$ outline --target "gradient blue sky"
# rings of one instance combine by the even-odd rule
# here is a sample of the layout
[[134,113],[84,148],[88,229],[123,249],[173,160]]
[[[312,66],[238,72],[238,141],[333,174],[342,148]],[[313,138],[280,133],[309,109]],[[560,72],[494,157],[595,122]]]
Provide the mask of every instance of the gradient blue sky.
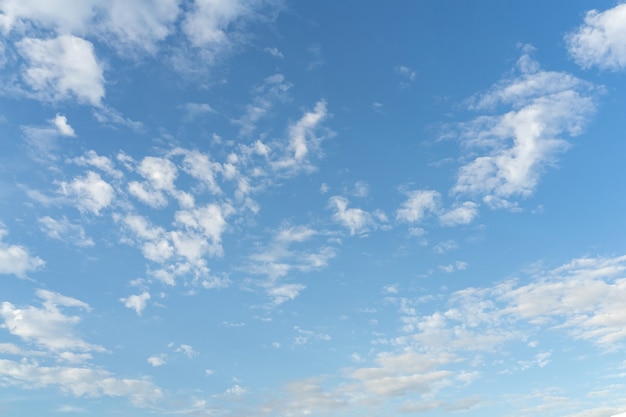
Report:
[[606,417],[626,411],[626,200],[622,184],[626,183],[626,4],[614,1],[481,1],[77,0],[0,0],[0,132],[0,415],[168,416],[273,417],[328,416],[529,416]]

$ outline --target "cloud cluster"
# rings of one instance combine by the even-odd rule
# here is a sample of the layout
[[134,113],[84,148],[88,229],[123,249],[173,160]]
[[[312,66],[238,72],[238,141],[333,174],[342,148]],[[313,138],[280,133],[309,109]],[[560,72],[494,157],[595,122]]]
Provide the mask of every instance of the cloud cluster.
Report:
[[[5,300],[0,306],[0,329],[4,329],[23,343],[22,347],[12,344],[1,344],[0,351],[11,356],[20,356],[21,360],[0,359],[0,376],[5,384],[40,388],[57,385],[62,391],[77,397],[98,397],[102,396],[127,397],[134,405],[141,406],[153,402],[162,396],[161,389],[149,381],[140,379],[119,379],[112,373],[89,364],[93,353],[103,353],[108,351],[104,347],[87,342],[80,337],[76,328],[82,319],[80,315],[66,315],[65,310],[83,311],[91,312],[90,306],[83,301],[44,289],[40,289],[35,292],[41,301],[41,307],[34,306],[18,307]],[[53,359],[58,364],[48,365],[41,362]],[[33,346],[36,350],[29,350],[26,346]]]
[[[0,4],[0,29],[8,40],[12,40],[23,60],[22,81],[33,97],[45,101],[56,101],[74,99],[82,103],[102,108],[105,95],[104,51],[96,51],[94,45],[106,46],[125,59],[136,60],[156,55],[163,47],[163,41],[178,33],[177,39],[182,42],[178,50],[197,49],[204,62],[211,62],[220,54],[230,49],[242,40],[240,25],[267,15],[267,10],[275,10],[278,3],[271,1],[194,0],[183,6],[181,0],[84,0],[79,5],[67,0],[52,0],[44,2],[29,0],[3,0]],[[174,66],[182,69],[185,65],[183,57],[174,55]]]

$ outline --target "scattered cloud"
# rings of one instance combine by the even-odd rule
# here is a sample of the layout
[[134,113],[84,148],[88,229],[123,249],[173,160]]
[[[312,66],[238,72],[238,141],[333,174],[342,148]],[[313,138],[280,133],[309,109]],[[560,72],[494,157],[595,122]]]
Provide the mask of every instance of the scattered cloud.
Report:
[[470,223],[477,217],[478,213],[478,205],[473,202],[469,201],[461,204],[439,215],[439,220],[442,225],[447,226],[465,225]]
[[65,197],[70,201],[82,212],[90,212],[98,216],[101,210],[107,208],[112,204],[115,194],[114,188],[110,184],[103,180],[99,174],[89,170],[86,175],[82,177],[76,177],[70,182],[61,182],[59,185],[59,193]]
[[49,216],[44,216],[44,217],[37,219],[42,229],[50,238],[63,241],[66,241],[81,247],[90,247],[95,245],[92,239],[86,236],[86,233],[83,226],[79,224],[72,224],[65,216],[58,220],[56,220]]
[[370,213],[358,208],[348,208],[349,202],[346,198],[339,196],[334,196],[329,199],[329,207],[334,209],[333,220],[349,229],[351,235],[360,235],[365,233],[376,226],[376,222]]
[[10,274],[15,275],[21,278],[25,278],[28,272],[33,272],[43,267],[45,263],[41,258],[31,255],[27,249],[20,245],[9,245],[2,240],[8,235],[8,231],[0,221],[0,274]]
[[440,192],[430,190],[416,190],[408,193],[407,192],[408,198],[397,211],[396,218],[401,221],[412,223],[421,221],[428,213],[437,211],[439,207]]
[[91,344],[83,340],[76,334],[75,326],[82,320],[78,315],[70,316],[63,313],[61,308],[71,308],[90,311],[90,307],[82,301],[47,290],[39,289],[36,293],[42,301],[42,308],[31,306],[20,308],[9,302],[3,302],[0,308],[0,316],[3,320],[2,328],[6,329],[12,334],[25,341],[54,352],[68,351],[73,352],[105,352],[104,348],[100,346]]
[[610,9],[600,12],[596,10],[587,11],[584,22],[579,28],[566,36],[569,52],[577,64],[584,68],[595,66],[601,69],[620,70],[626,68],[626,4],[621,3]]
[[503,80],[486,93],[475,97],[469,107],[476,110],[489,109],[501,104],[512,106],[510,110],[499,116],[481,116],[460,126],[459,136],[464,146],[479,153],[459,169],[457,181],[452,191],[458,194],[482,196],[485,203],[495,207],[516,196],[527,197],[533,193],[544,170],[556,162],[556,156],[569,146],[567,141],[559,137],[565,135],[574,136],[581,133],[586,122],[595,110],[595,93],[592,85],[566,73],[543,71],[531,57],[532,47],[526,46],[523,54],[517,63],[517,76]]
[[126,298],[121,298],[120,300],[127,308],[135,310],[138,315],[141,315],[142,311],[146,308],[148,300],[152,297],[149,292],[143,292],[142,294],[132,295]]

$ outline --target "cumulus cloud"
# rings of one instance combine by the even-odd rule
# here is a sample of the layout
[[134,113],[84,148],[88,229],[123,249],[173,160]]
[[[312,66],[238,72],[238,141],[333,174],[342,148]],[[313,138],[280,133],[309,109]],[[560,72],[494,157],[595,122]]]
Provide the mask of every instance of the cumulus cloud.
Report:
[[112,186],[102,179],[100,175],[92,171],[88,171],[85,176],[76,178],[70,182],[61,182],[59,188],[60,193],[74,203],[81,212],[90,212],[96,215],[100,215],[101,210],[108,207],[112,204],[115,192]]
[[3,28],[5,32],[29,25],[63,34],[95,36],[108,43],[120,52],[133,54],[137,52],[155,53],[156,43],[165,39],[173,31],[173,24],[179,16],[179,0],[143,0],[137,1],[109,0],[86,0],[76,3],[71,0],[51,0],[44,2],[33,0],[4,0],[0,5],[0,9],[3,13]]
[[20,308],[9,302],[3,302],[0,307],[0,316],[3,320],[2,327],[6,329],[12,334],[19,337],[25,341],[54,352],[70,351],[87,352],[93,351],[100,352],[106,351],[103,347],[88,343],[79,337],[74,327],[81,322],[81,317],[76,315],[67,315],[63,313],[62,308],[71,308],[90,311],[90,306],[79,300],[47,290],[39,289],[36,294],[42,301],[42,307],[31,306]]
[[97,154],[94,150],[89,150],[82,156],[74,158],[70,161],[80,166],[88,166],[96,168],[100,170],[110,176],[117,179],[121,179],[123,177],[123,173],[115,168],[114,162],[110,158]]
[[600,12],[596,10],[587,11],[584,22],[579,28],[566,36],[569,52],[578,65],[584,68],[596,66],[602,69],[619,70],[626,68],[626,4],[622,3],[610,9]]
[[476,110],[488,110],[500,105],[510,106],[510,110],[499,116],[484,115],[462,125],[459,134],[462,143],[476,155],[459,169],[456,183],[452,191],[458,194],[466,194],[483,197],[483,201],[492,206],[507,206],[506,200],[517,196],[526,197],[533,193],[544,170],[556,162],[556,156],[568,148],[568,142],[562,137],[579,135],[582,131],[586,122],[595,109],[595,95],[593,86],[569,74],[542,70],[530,56],[532,49],[527,46],[517,64],[518,74],[513,78],[503,80],[486,93],[475,97],[469,107]]
[[65,136],[71,137],[75,136],[74,129],[68,124],[67,117],[58,113],[55,118],[51,121],[57,129],[60,135]]
[[471,223],[478,214],[478,206],[476,203],[468,201],[461,204],[439,215],[439,220],[442,225],[446,226],[450,226],[463,225]]
[[0,221],[0,274],[10,274],[15,275],[21,278],[24,278],[28,272],[33,272],[43,267],[45,263],[41,258],[31,255],[27,249],[20,245],[10,245],[4,242],[3,243],[3,238],[9,233]]
[[333,216],[333,220],[349,229],[351,235],[366,233],[371,227],[375,226],[375,221],[371,214],[359,208],[348,208],[349,202],[346,198],[339,196],[334,196],[329,199],[329,207],[335,210]]
[[421,221],[426,215],[432,212],[436,212],[439,208],[440,193],[432,190],[416,190],[408,193],[408,198],[396,212],[396,218],[401,221],[412,223]]
[[16,44],[19,52],[26,59],[27,65],[22,75],[24,80],[34,91],[39,98],[46,100],[61,100],[73,97],[81,102],[97,106],[101,106],[101,101],[105,94],[103,70],[95,55],[93,45],[87,40],[71,35],[62,35],[56,38],[48,39],[25,38]]
[[[565,333],[574,339],[590,341],[605,350],[612,351],[619,349],[626,338],[626,315],[623,311],[622,302],[626,293],[626,256],[608,258],[585,258],[575,259],[552,270],[537,272],[524,284],[516,280],[508,280],[483,288],[468,288],[454,292],[449,298],[449,309],[423,315],[415,308],[403,305],[401,309],[404,313],[402,320],[405,335],[394,339],[394,343],[406,347],[419,347],[424,350],[456,352],[473,350],[492,351],[495,347],[512,340],[526,343],[529,324],[536,331]],[[531,363],[546,367],[550,354],[539,353]],[[452,265],[457,269],[462,269],[466,264]]]
[[167,363],[166,360],[166,355],[161,354],[161,355],[152,356],[147,359],[147,362],[151,365],[155,367],[163,366]]
[[152,297],[149,292],[146,291],[141,294],[136,295],[132,295],[126,298],[120,298],[120,300],[127,308],[132,309],[139,315],[141,315],[142,311],[146,308],[148,300]]

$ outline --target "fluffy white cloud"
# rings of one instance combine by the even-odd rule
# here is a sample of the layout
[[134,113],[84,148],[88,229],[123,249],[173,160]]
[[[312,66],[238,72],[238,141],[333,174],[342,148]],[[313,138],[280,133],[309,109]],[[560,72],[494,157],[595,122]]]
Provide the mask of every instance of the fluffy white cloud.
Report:
[[72,315],[66,315],[61,311],[61,307],[74,308],[90,311],[90,307],[85,303],[79,300],[46,290],[37,290],[37,295],[42,301],[42,308],[31,306],[20,308],[9,302],[3,302],[0,307],[0,316],[3,320],[1,327],[6,329],[12,334],[28,342],[34,343],[38,346],[54,352],[71,351],[88,352],[93,351],[102,352],[106,351],[103,347],[85,342],[76,334],[75,327],[81,320],[80,316]]
[[201,181],[208,189],[212,194],[221,194],[222,192],[217,181],[217,176],[222,170],[222,164],[212,161],[209,156],[198,151],[191,151],[180,148],[178,148],[171,152],[172,155],[184,155],[182,169],[191,176]]
[[61,182],[59,187],[61,194],[72,200],[81,211],[91,212],[96,215],[100,215],[101,210],[110,206],[114,198],[115,192],[112,186],[101,178],[99,174],[89,170],[84,177],[77,177],[70,183]]
[[349,202],[346,198],[339,196],[334,196],[329,199],[329,207],[334,209],[333,219],[340,224],[349,229],[351,235],[366,233],[370,227],[375,226],[375,222],[372,216],[367,212],[361,209],[355,208],[348,208]]
[[71,0],[50,0],[43,2],[35,0],[1,0],[0,10],[3,14],[3,28],[5,33],[13,29],[31,24],[37,27],[54,31],[59,34],[70,34],[82,36],[96,36],[122,52],[143,51],[154,54],[158,42],[164,40],[173,30],[173,24],[179,16],[179,0],[84,0],[78,3]]
[[138,315],[141,315],[142,311],[146,308],[148,300],[152,297],[149,292],[146,291],[141,294],[136,295],[132,295],[126,298],[121,298],[120,300],[127,308],[135,310]]
[[439,220],[442,225],[447,226],[463,225],[471,223],[478,214],[478,206],[476,203],[468,201],[439,215]]
[[[154,54],[157,49],[157,43],[163,40],[174,31],[173,24],[178,18],[180,12],[179,5],[182,0],[136,0],[132,1],[122,0],[100,1],[98,5],[104,18],[96,28],[103,34],[103,39],[108,40],[112,45],[122,52],[138,50]],[[114,35],[112,39],[108,34]]]
[[166,364],[166,356],[162,354],[160,355],[152,356],[147,359],[148,363],[153,366],[156,367],[162,366]]
[[5,24],[4,28],[6,32],[23,22],[32,21],[35,25],[55,29],[63,33],[75,31],[82,31],[89,20],[93,17],[95,0],[85,0],[77,3],[72,0],[51,0],[44,2],[36,0],[2,0],[0,3],[0,9],[3,14]]
[[74,130],[68,123],[66,116],[60,115],[62,114],[57,114],[55,118],[52,121],[52,122],[58,130],[59,134],[63,136],[73,137],[75,134]]
[[2,240],[8,233],[1,222],[0,224],[0,274],[12,274],[21,277],[25,277],[28,272],[32,272],[37,270],[44,266],[45,262],[40,257],[32,256],[26,248],[20,245],[9,245],[2,241]]
[[[228,225],[226,219],[232,212],[232,207],[228,205],[221,206],[214,204],[209,204],[190,210],[183,210],[177,211],[175,215],[176,223],[184,228],[188,231],[200,233],[204,242],[206,242],[206,251],[211,255],[220,257],[223,253],[223,249],[221,243],[221,238]],[[178,233],[177,238],[183,239],[182,235]],[[187,237],[192,238],[191,233]]]
[[531,47],[526,47],[523,55],[518,61],[519,76],[499,82],[487,93],[474,99],[471,105],[473,109],[488,109],[500,104],[512,106],[511,110],[499,116],[481,116],[461,127],[460,137],[464,145],[479,152],[477,156],[460,168],[453,192],[482,196],[485,202],[497,206],[503,206],[502,200],[516,196],[529,196],[534,190],[544,169],[554,163],[557,154],[568,148],[568,143],[559,136],[580,134],[586,121],[595,108],[593,86],[565,73],[541,71],[538,64],[529,57]]
[[594,66],[604,69],[618,70],[626,68],[626,4],[623,3],[602,12],[595,10],[588,11],[582,24],[577,30],[566,37],[569,52],[576,62],[585,69]]
[[20,54],[24,57],[28,64],[23,73],[23,79],[35,92],[39,98],[47,100],[62,100],[73,96],[80,102],[86,103],[99,107],[105,94],[103,70],[95,55],[93,45],[87,40],[71,35],[62,35],[56,38],[46,39],[25,38],[16,44]]
[[137,168],[137,172],[146,179],[143,182],[131,181],[128,186],[129,192],[144,203],[156,208],[164,207],[167,203],[167,199],[164,192],[178,199],[180,205],[184,207],[193,207],[194,203],[194,199],[192,195],[186,192],[177,189],[174,183],[178,175],[178,168],[172,161],[166,158],[152,157],[149,156],[144,158]]
[[440,193],[432,190],[416,190],[408,193],[408,199],[402,204],[401,208],[397,210],[396,217],[399,220],[412,223],[421,221],[429,212],[436,212],[439,207]]

